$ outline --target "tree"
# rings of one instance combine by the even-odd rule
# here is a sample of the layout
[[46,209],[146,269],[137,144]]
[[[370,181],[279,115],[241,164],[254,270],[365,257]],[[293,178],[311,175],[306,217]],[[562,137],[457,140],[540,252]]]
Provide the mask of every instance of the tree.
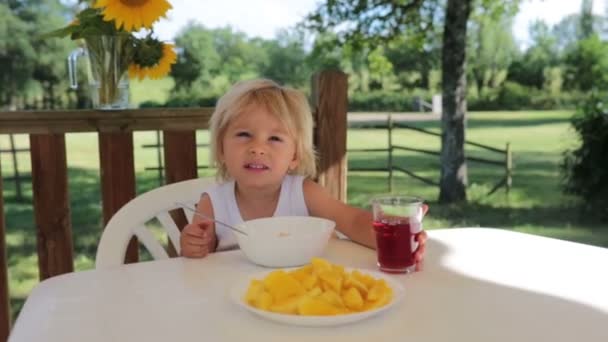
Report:
[[581,7],[580,30],[580,34],[579,39],[586,39],[590,37],[594,32],[593,21],[593,15],[592,11],[593,7],[593,0],[583,0]]
[[28,24],[23,21],[15,14],[11,8],[4,4],[0,3],[0,32],[0,50],[0,105],[14,105],[15,96],[19,93],[25,91],[25,89],[35,66],[35,51],[30,41],[29,30]]
[[530,46],[523,55],[515,59],[508,67],[507,79],[526,86],[542,89],[545,82],[545,70],[558,65],[560,56],[556,39],[545,22],[541,21],[536,21],[529,27],[531,42]]
[[67,81],[66,58],[75,45],[68,40],[50,39],[45,39],[40,36],[53,28],[65,25],[68,15],[69,9],[58,0],[17,0],[0,3],[0,67],[0,105],[11,105],[18,108],[29,97],[42,95],[44,108],[55,108],[66,95]]
[[176,38],[176,44],[180,49],[177,62],[172,68],[171,75],[175,81],[175,86],[176,90],[187,89],[191,88],[193,84],[197,80],[209,87],[211,83],[212,74],[218,70],[221,60],[219,55],[214,48],[212,33],[203,26],[190,23]]
[[565,87],[572,89],[579,89],[584,91],[588,91],[594,88],[604,89],[608,84],[608,61],[605,56],[608,55],[608,44],[600,40],[598,34],[593,34],[592,36],[579,42],[576,47],[568,52],[565,58],[566,72]]
[[468,44],[467,48],[471,53],[467,63],[471,72],[472,76],[475,81],[478,94],[482,94],[483,88],[487,85],[496,86],[499,72],[507,69],[511,63],[519,53],[518,48],[512,33],[512,21],[515,14],[515,9],[510,7],[507,9],[499,11],[490,7],[485,6],[496,6],[496,3],[483,2],[472,12],[469,28],[471,31],[468,37]]
[[261,41],[260,49],[267,53],[266,63],[260,65],[259,69],[262,76],[272,79],[284,84],[299,88],[307,87],[308,77],[310,73],[307,61],[307,56],[304,45],[304,33],[296,30],[289,31],[283,29],[274,40],[265,40]]
[[[466,98],[466,47],[467,25],[472,5],[472,0],[448,0],[443,12],[444,2],[439,0],[417,0],[401,1],[379,0],[371,2],[364,0],[326,0],[312,13],[307,16],[306,26],[314,31],[324,33],[332,30],[342,42],[348,41],[354,46],[374,46],[391,41],[398,37],[405,37],[413,44],[422,45],[428,35],[439,21],[443,19],[442,74],[443,109],[442,124],[441,172],[439,201],[444,202],[453,202],[466,200],[467,173],[464,149]],[[484,5],[499,10],[510,3],[517,7],[518,1],[481,0]]]
[[466,55],[467,23],[471,9],[471,0],[448,0],[447,5],[443,41],[442,68],[442,85],[443,99],[441,163],[440,192],[439,201],[446,203],[466,200],[466,186],[468,181],[467,168],[464,150],[465,132],[466,98]]
[[[567,50],[577,43],[581,39],[588,37],[590,32],[595,33],[606,33],[605,30],[607,19],[604,17],[596,15],[592,15],[590,20],[588,15],[583,19],[581,14],[572,14],[565,17],[552,28],[553,35],[557,40],[558,49],[561,51]],[[592,21],[591,30],[589,28],[589,21]],[[584,12],[585,7],[581,8]]]
[[[386,49],[386,56],[391,63],[402,87],[407,88],[416,87],[426,89],[430,89],[430,75],[432,70],[439,70],[441,61],[441,34],[440,30],[436,29],[432,32],[428,32],[424,44],[413,44],[405,37],[397,37],[389,43]],[[421,76],[411,84],[409,75],[416,73]]]

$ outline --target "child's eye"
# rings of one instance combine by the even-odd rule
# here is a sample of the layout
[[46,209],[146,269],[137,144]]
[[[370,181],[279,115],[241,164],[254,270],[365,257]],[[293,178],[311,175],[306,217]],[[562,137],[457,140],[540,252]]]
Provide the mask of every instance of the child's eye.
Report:
[[249,137],[252,136],[248,133],[250,132],[243,131],[239,131],[241,132],[237,132],[236,136],[239,137]]
[[281,137],[277,136],[271,136],[270,139],[272,141],[276,141],[280,142],[284,140]]

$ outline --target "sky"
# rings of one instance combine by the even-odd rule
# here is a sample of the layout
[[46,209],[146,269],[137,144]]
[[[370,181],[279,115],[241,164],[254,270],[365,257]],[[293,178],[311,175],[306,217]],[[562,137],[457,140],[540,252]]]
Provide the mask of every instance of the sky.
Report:
[[[246,33],[250,38],[255,36],[269,39],[274,38],[278,29],[291,27],[301,20],[306,14],[314,9],[319,0],[169,0],[174,8],[167,13],[168,18],[155,24],[155,31],[161,40],[171,41],[180,30],[190,21],[198,22],[209,28],[214,28],[230,26],[237,30]],[[528,27],[531,22],[537,19],[542,19],[550,25],[554,25],[567,15],[580,12],[582,0],[523,0],[519,13],[515,19],[514,26],[514,34],[518,42],[524,46],[528,44]],[[594,0],[594,13],[605,15],[606,0]]]

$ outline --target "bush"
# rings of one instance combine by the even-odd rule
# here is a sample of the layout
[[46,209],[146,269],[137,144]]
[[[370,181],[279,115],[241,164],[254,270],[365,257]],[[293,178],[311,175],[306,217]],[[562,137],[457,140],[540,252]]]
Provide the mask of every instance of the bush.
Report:
[[385,91],[380,90],[365,92],[358,92],[349,96],[348,107],[348,111],[377,111],[400,112],[409,112],[418,111],[418,104],[419,98],[430,103],[433,96],[427,91],[417,89],[415,90]]
[[577,92],[561,92],[556,94],[552,94],[546,90],[542,90],[532,87],[527,87],[513,82],[507,81],[500,89],[492,90],[486,92],[480,97],[468,96],[467,101],[468,110],[480,111],[483,110],[541,110],[574,109],[579,107],[584,100],[584,94]]
[[167,107],[214,107],[218,99],[214,97],[198,97],[180,96],[178,97],[173,97],[169,99],[165,105]]
[[562,167],[564,174],[564,192],[580,197],[583,214],[587,216],[596,218],[604,222],[608,222],[608,113],[599,99],[592,97],[585,105],[582,111],[572,119],[572,125],[581,140],[581,145],[576,149],[565,152]]

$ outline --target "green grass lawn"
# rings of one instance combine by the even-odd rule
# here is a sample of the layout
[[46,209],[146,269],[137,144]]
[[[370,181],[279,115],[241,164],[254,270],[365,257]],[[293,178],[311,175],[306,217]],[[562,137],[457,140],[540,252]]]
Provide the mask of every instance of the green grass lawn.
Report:
[[167,101],[170,90],[173,88],[174,84],[173,78],[169,77],[165,77],[165,78],[157,80],[146,79],[139,81],[135,79],[130,80],[129,88],[130,90],[130,105],[133,107],[138,108],[141,103],[147,101],[153,101],[159,103],[164,103]]
[[[428,200],[431,209],[425,223],[427,228],[482,226],[509,229],[601,246],[608,247],[608,227],[581,219],[572,205],[575,199],[563,195],[560,188],[559,164],[563,150],[576,145],[576,139],[569,127],[570,112],[515,112],[469,113],[467,139],[500,148],[510,142],[514,156],[514,168],[513,187],[508,197],[503,188],[488,197],[488,192],[504,173],[503,168],[472,162],[468,164],[469,182],[467,204],[446,206],[437,204],[438,189],[395,171],[394,192],[420,196]],[[98,239],[101,231],[101,212],[99,188],[99,165],[96,135],[92,133],[67,134],[69,181],[76,270],[92,269]],[[14,182],[4,181],[4,188],[10,292],[15,313],[38,280],[35,233],[31,201],[31,186],[27,181],[24,185],[25,201],[17,201]],[[371,197],[388,192],[386,172],[350,172],[348,179],[348,199],[351,204],[366,207]],[[157,155],[155,149],[142,149],[141,145],[155,143],[155,132],[138,132],[134,136],[138,194],[158,185],[158,174],[145,168],[157,166]],[[439,162],[437,157],[409,152],[398,152],[395,159],[395,163],[421,175],[437,180],[439,176]],[[348,148],[386,148],[387,130],[371,130],[353,129],[348,132]],[[393,142],[405,146],[439,150],[440,144],[439,138],[408,130],[395,130]],[[349,167],[386,166],[386,153],[353,153],[349,154]],[[476,148],[467,147],[468,155],[501,160],[502,156]],[[1,161],[3,177],[12,177],[13,161],[3,153]],[[18,162],[21,172],[29,174],[30,167],[29,154],[19,154]],[[438,132],[441,125],[437,122],[423,122],[414,125]],[[198,152],[199,164],[208,164],[208,153],[201,147]],[[16,135],[17,147],[28,147],[28,139],[26,135]],[[208,142],[208,132],[198,132],[197,137],[199,144]],[[0,134],[0,149],[8,148],[8,137]],[[200,175],[211,175],[210,170],[201,170]],[[147,99],[155,99],[151,93]]]

